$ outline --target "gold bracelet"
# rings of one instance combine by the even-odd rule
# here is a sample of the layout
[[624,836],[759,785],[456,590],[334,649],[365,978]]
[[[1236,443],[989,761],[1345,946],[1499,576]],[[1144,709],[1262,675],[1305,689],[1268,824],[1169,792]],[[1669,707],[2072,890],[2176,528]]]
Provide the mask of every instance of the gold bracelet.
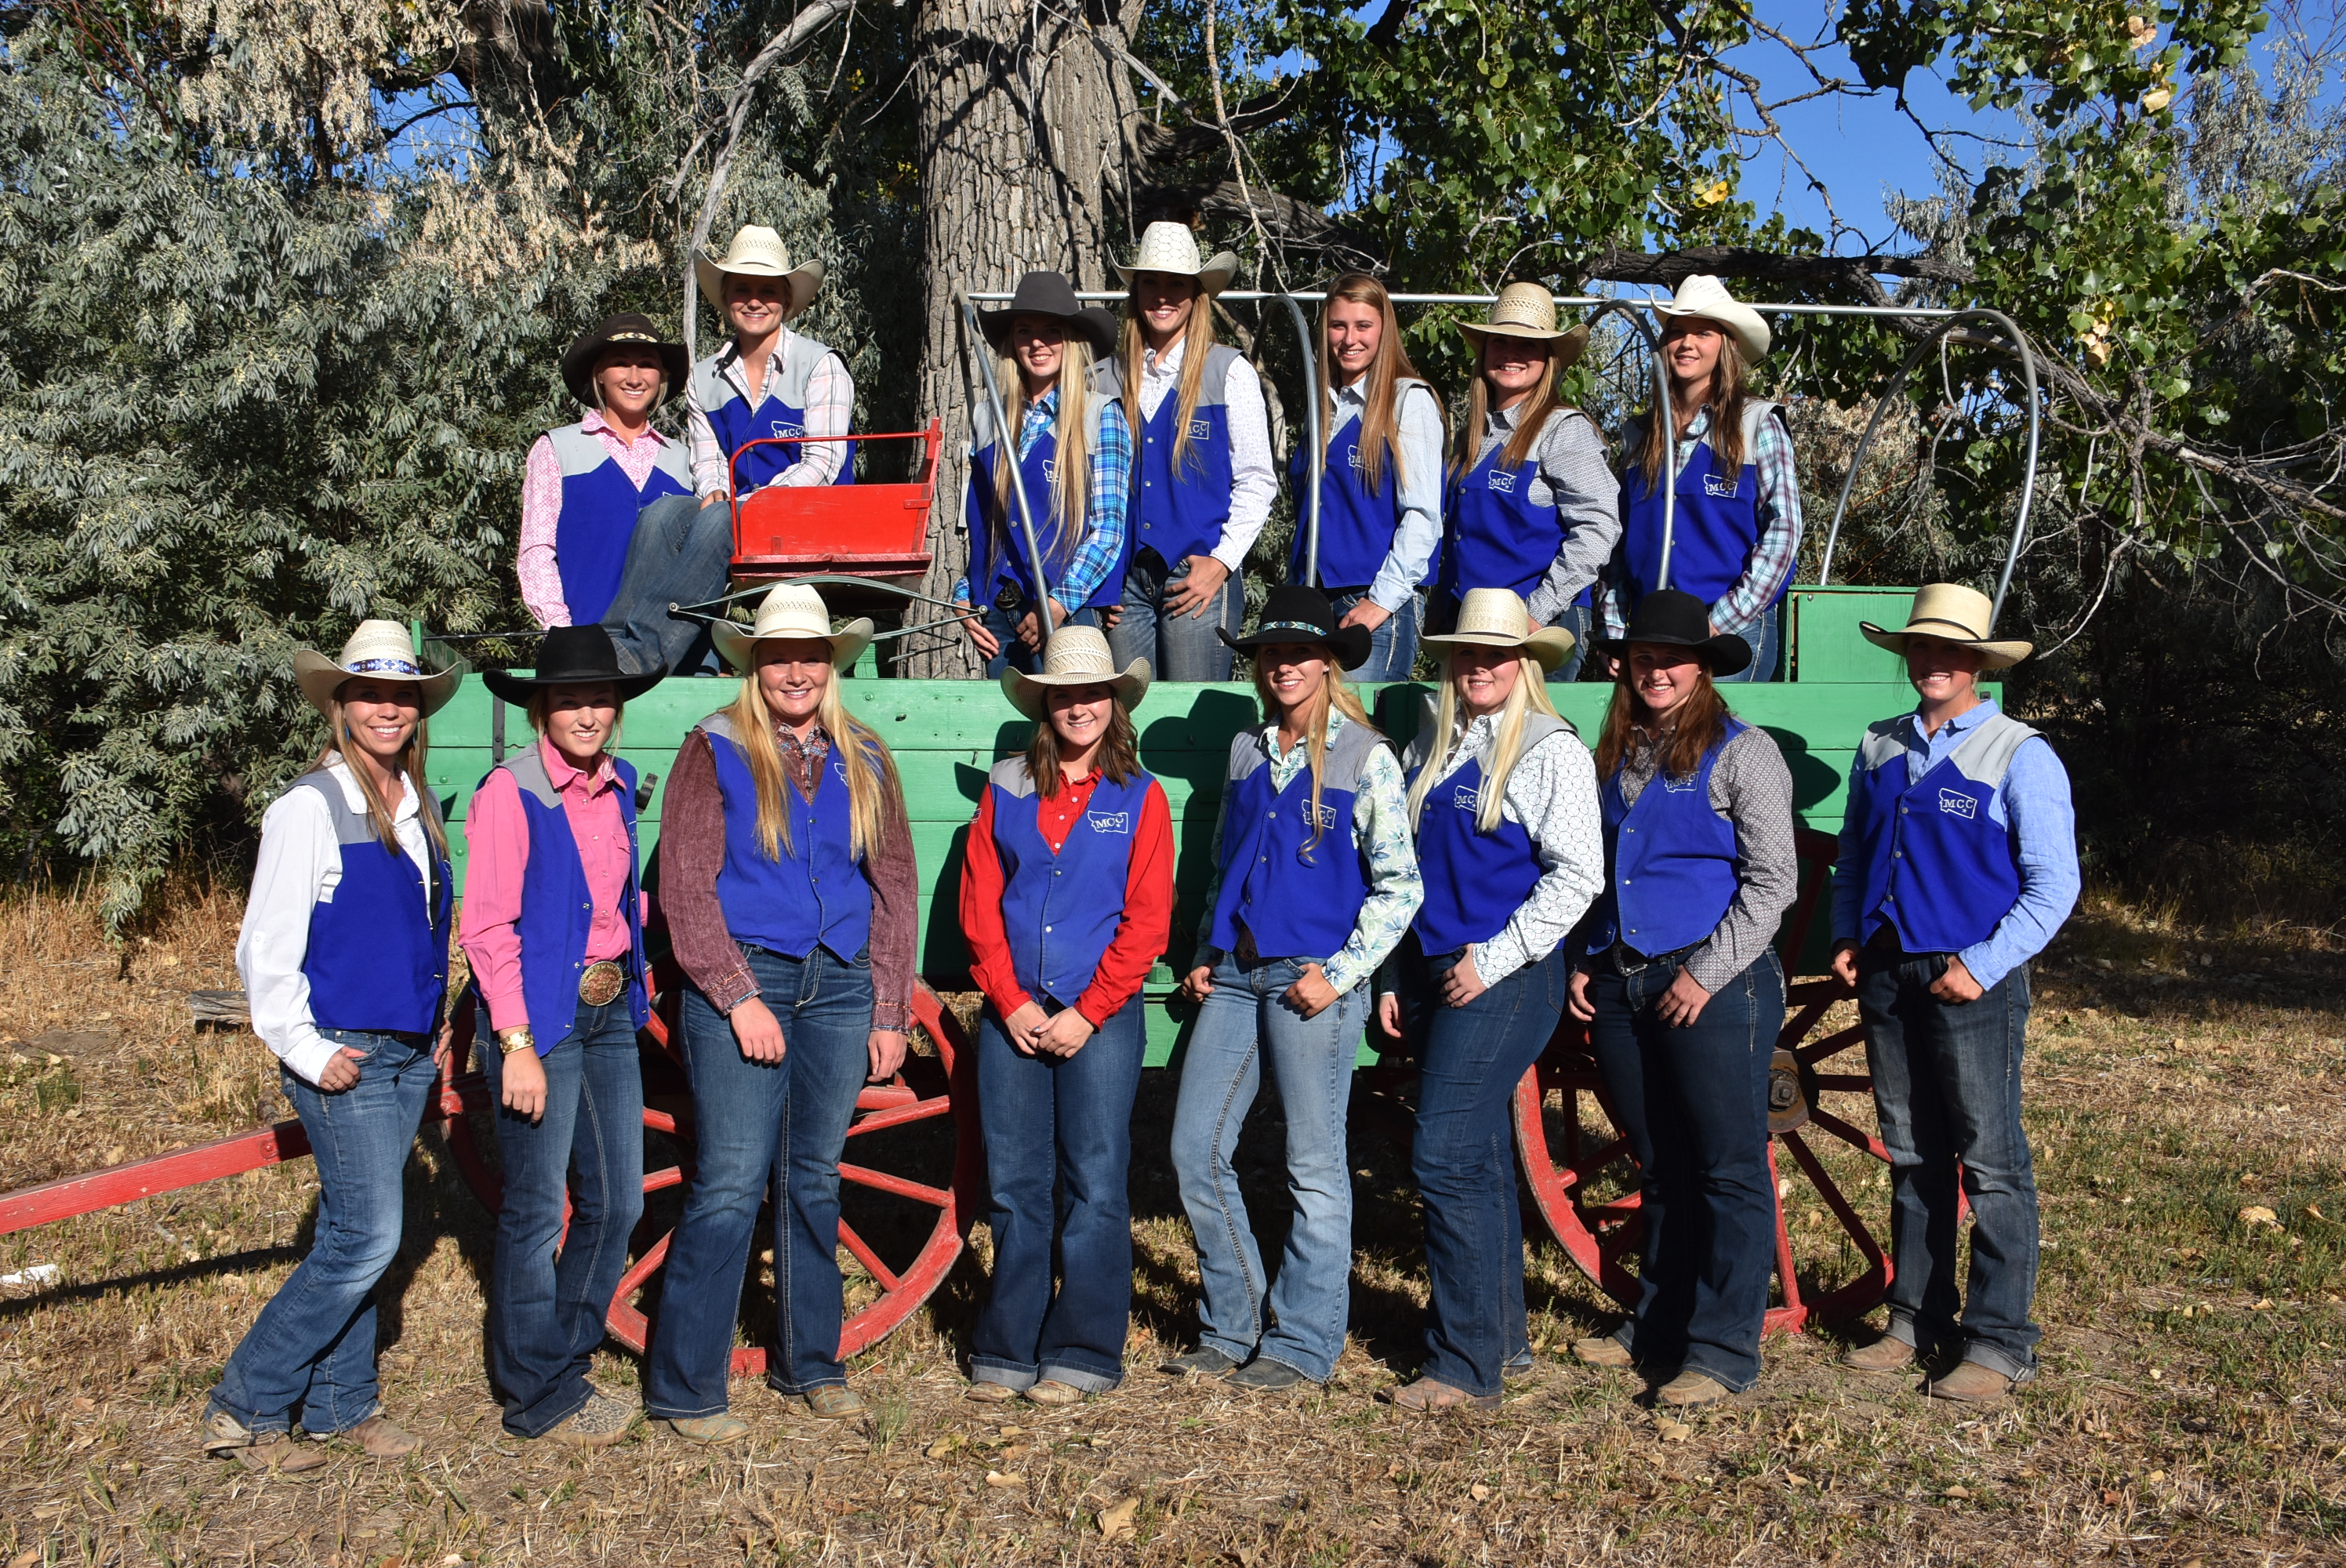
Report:
[[523,1050],[535,1050],[535,1042],[533,1033],[526,1025],[497,1031],[495,1036],[502,1054],[508,1056]]

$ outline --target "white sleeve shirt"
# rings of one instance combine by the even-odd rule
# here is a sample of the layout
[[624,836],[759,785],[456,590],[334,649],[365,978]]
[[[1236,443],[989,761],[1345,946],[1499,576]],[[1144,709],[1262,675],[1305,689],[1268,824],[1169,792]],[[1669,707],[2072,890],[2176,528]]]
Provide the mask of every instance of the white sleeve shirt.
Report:
[[[1278,491],[1266,404],[1259,374],[1242,356],[1230,362],[1224,389],[1232,470],[1230,512],[1220,540],[1209,554],[1234,576],[1239,575],[1246,558],[1266,524]],[[1167,397],[1177,390],[1187,341],[1179,340],[1161,356],[1152,350],[1144,351],[1140,404],[1143,420],[1151,419]]]

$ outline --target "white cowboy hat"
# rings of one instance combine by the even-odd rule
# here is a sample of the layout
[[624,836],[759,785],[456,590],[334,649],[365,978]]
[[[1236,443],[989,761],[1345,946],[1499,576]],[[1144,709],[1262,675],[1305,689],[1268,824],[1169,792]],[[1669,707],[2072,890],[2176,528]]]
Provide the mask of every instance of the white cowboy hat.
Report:
[[1448,635],[1422,636],[1421,646],[1439,650],[1460,646],[1517,648],[1535,658],[1545,672],[1554,672],[1570,655],[1576,643],[1573,634],[1561,628],[1533,626],[1524,599],[1509,589],[1488,587],[1469,589],[1461,605],[1454,629]]
[[1029,718],[1041,719],[1050,687],[1106,685],[1127,711],[1137,706],[1151,681],[1149,661],[1137,657],[1118,674],[1105,636],[1093,626],[1066,626],[1053,632],[1046,644],[1044,672],[1032,676],[1006,668],[1000,681],[1005,697],[1016,709]]
[[1209,260],[1202,260],[1196,238],[1187,225],[1168,220],[1150,223],[1145,229],[1132,264],[1117,266],[1116,270],[1128,286],[1137,272],[1153,271],[1196,278],[1206,295],[1219,295],[1235,277],[1239,263],[1235,254],[1228,250],[1218,251]]
[[1765,357],[1772,342],[1771,328],[1759,312],[1732,298],[1719,277],[1697,273],[1684,280],[1668,303],[1655,302],[1656,313],[1666,319],[1679,317],[1701,318],[1716,321],[1734,336],[1747,362]]
[[874,628],[870,617],[859,617],[833,631],[830,612],[819,593],[809,585],[784,583],[774,587],[759,605],[753,626],[747,628],[721,619],[710,626],[717,651],[737,673],[751,673],[756,644],[770,638],[813,638],[830,642],[834,669],[850,668],[872,640]]
[[1993,604],[1986,595],[1962,585],[1936,584],[1923,585],[1916,594],[1905,626],[1894,632],[1861,620],[1860,632],[1874,645],[1904,656],[1909,636],[1923,636],[1977,649],[1983,654],[1984,669],[2003,669],[2016,664],[2033,653],[2033,644],[2021,640],[1991,639]]
[[695,260],[695,271],[701,295],[722,318],[725,311],[725,273],[788,278],[790,281],[790,301],[785,317],[795,316],[804,310],[825,280],[826,268],[819,260],[811,260],[793,269],[785,244],[772,228],[747,225],[735,234],[726,254],[719,259],[703,249]]
[[297,650],[292,660],[298,686],[310,702],[331,719],[330,706],[342,684],[355,677],[418,684],[422,713],[426,718],[451,699],[468,667],[461,660],[436,673],[423,668],[407,626],[385,619],[362,620],[334,661],[311,649]]
[[1558,311],[1551,291],[1536,281],[1519,281],[1504,285],[1491,307],[1484,323],[1459,322],[1459,331],[1478,347],[1489,337],[1495,336],[1549,342],[1559,372],[1576,362],[1585,350],[1590,334],[1585,322],[1567,330],[1558,327]]

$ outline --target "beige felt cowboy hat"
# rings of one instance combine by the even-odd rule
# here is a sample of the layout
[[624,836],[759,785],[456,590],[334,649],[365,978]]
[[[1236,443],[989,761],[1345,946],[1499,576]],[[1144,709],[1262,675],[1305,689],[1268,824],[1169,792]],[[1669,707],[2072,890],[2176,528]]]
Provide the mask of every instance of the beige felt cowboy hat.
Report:
[[1218,251],[1209,259],[1202,259],[1195,236],[1187,225],[1176,222],[1161,221],[1149,224],[1145,229],[1132,264],[1117,266],[1116,270],[1128,286],[1137,272],[1153,271],[1196,278],[1204,292],[1209,296],[1220,294],[1233,280],[1239,262],[1234,253],[1228,250]]
[[1464,646],[1517,649],[1535,658],[1546,673],[1556,671],[1569,657],[1576,642],[1573,634],[1561,628],[1533,626],[1524,599],[1509,589],[1488,587],[1469,589],[1461,606],[1454,628],[1448,635],[1422,636],[1421,646],[1438,650]]
[[427,718],[453,697],[468,667],[461,659],[440,672],[426,671],[418,657],[409,629],[397,622],[367,618],[355,628],[336,660],[307,648],[296,652],[292,661],[297,682],[305,697],[332,721],[331,707],[342,684],[355,677],[418,685],[422,715]]
[[1655,302],[1655,313],[1664,318],[1700,318],[1715,321],[1735,337],[1746,362],[1757,361],[1767,354],[1773,340],[1770,327],[1760,313],[1733,298],[1719,277],[1697,273],[1688,277],[1678,287],[1669,303]]
[[1909,636],[1923,636],[1977,649],[1983,654],[1983,669],[2003,669],[2019,663],[2034,651],[2029,641],[1991,639],[1993,604],[1986,595],[1958,584],[1932,584],[1917,590],[1905,626],[1894,632],[1862,620],[1861,632],[1872,644],[1904,656]]
[[834,631],[825,602],[812,586],[784,583],[774,587],[760,604],[751,627],[720,620],[711,624],[712,637],[719,655],[739,674],[751,674],[757,643],[776,638],[812,638],[830,642],[833,669],[850,668],[872,640],[874,629],[872,619],[859,616]]
[[695,260],[696,278],[702,296],[721,318],[725,311],[725,275],[729,273],[784,278],[790,280],[790,301],[785,318],[802,312],[824,281],[827,269],[818,259],[792,267],[786,244],[771,228],[748,225],[736,232],[725,255],[718,258],[702,249]]
[[1118,674],[1105,636],[1092,626],[1066,626],[1053,632],[1046,644],[1044,670],[1031,677],[1014,668],[1006,669],[1000,680],[1005,696],[1018,711],[1029,718],[1042,719],[1050,687],[1107,685],[1127,712],[1137,706],[1151,682],[1151,668],[1147,658],[1136,658]]
[[1485,339],[1494,336],[1551,342],[1551,354],[1559,372],[1580,359],[1588,342],[1589,330],[1584,322],[1567,330],[1558,327],[1558,311],[1553,294],[1538,282],[1520,281],[1504,285],[1490,309],[1484,323],[1459,323],[1459,331],[1479,349]]

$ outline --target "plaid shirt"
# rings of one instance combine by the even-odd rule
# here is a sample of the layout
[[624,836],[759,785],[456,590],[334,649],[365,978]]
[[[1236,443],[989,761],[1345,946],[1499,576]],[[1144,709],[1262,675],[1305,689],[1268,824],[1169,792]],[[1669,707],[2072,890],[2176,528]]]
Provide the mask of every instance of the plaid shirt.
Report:
[[[1770,416],[1759,422],[1753,457],[1758,474],[1760,537],[1742,576],[1711,609],[1710,619],[1719,630],[1749,637],[1796,564],[1802,523],[1794,451],[1783,419]],[[1615,639],[1627,634],[1627,616],[1619,584],[1627,578],[1626,562],[1617,552],[1600,603],[1603,634]],[[1699,411],[1677,445],[1678,471],[1681,474],[1710,427],[1708,409]]]
[[803,740],[787,724],[775,727],[778,745],[787,775],[802,798],[811,800],[816,793],[820,771],[828,756],[831,743],[826,732],[818,722],[810,726]]
[[[1081,607],[1102,585],[1121,553],[1125,538],[1133,455],[1129,431],[1120,401],[1104,398],[1093,400],[1093,444],[1086,534],[1061,576],[1054,596],[1064,605]],[[1057,417],[1058,390],[1056,384],[1043,398],[1025,403],[1018,442],[1018,454],[1023,461],[1041,437],[1052,433]],[[957,578],[950,596],[957,604],[973,602],[966,575]],[[1029,496],[1029,505],[1041,505],[1040,498]]]

